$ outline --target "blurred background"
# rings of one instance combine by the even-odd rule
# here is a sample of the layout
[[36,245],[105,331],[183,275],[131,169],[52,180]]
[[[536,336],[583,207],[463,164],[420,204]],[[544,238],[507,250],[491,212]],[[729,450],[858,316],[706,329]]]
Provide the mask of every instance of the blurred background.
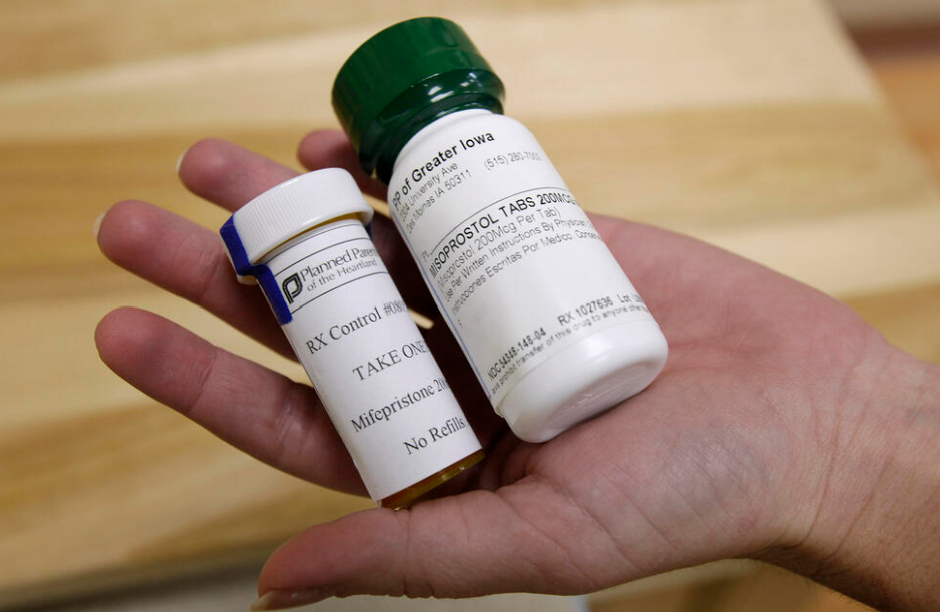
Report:
[[[255,2],[248,0],[4,0],[0,5],[0,313],[7,322],[0,333],[0,610],[245,610],[254,599],[254,579],[268,551],[304,527],[368,506],[368,501],[333,493],[289,477],[248,458],[126,385],[100,364],[92,342],[93,327],[108,310],[124,304],[145,307],[199,331],[215,343],[303,380],[303,372],[185,302],[147,285],[105,261],[92,239],[93,222],[112,202],[144,198],[217,229],[226,214],[188,194],[174,176],[176,159],[200,136],[224,137],[293,166],[297,141],[314,127],[335,126],[328,91],[340,64],[356,46],[381,28],[414,15],[437,14],[461,22],[508,87],[507,113],[531,127],[585,208],[686,232],[757,260],[844,299],[895,343],[920,357],[940,364],[940,112],[940,4],[934,0],[546,0],[421,1]],[[724,562],[657,577],[578,599],[513,594],[464,602],[406,601],[366,598],[324,602],[323,610],[812,611],[867,609],[802,579],[754,562]]]

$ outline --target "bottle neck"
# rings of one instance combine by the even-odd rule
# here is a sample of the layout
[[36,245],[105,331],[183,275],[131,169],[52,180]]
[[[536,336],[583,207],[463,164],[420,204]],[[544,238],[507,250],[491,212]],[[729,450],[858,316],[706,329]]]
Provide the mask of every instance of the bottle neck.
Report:
[[398,170],[401,160],[405,159],[412,150],[418,146],[425,139],[441,129],[445,129],[451,125],[473,116],[486,115],[493,114],[493,111],[481,108],[471,108],[467,109],[456,109],[440,117],[434,121],[426,125],[419,131],[411,137],[397,155],[392,168],[391,174]]

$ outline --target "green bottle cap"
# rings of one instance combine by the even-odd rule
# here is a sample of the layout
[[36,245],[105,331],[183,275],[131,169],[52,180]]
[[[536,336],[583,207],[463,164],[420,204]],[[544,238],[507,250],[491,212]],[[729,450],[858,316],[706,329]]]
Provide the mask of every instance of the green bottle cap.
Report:
[[449,113],[470,108],[483,108],[501,114],[504,89],[502,83],[462,29],[457,24],[442,18],[425,17],[404,21],[379,32],[358,48],[342,66],[333,84],[332,103],[341,124],[347,133],[363,167],[370,174],[375,171],[379,179],[388,183],[395,159],[408,140],[429,123]]

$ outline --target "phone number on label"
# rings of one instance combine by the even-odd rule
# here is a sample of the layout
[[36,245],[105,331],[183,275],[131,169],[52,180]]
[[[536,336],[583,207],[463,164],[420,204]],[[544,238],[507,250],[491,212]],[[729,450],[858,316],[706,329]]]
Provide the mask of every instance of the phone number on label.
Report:
[[539,153],[532,151],[516,151],[498,155],[484,160],[484,166],[491,170],[502,165],[508,165],[515,162],[528,161],[542,161],[542,157]]

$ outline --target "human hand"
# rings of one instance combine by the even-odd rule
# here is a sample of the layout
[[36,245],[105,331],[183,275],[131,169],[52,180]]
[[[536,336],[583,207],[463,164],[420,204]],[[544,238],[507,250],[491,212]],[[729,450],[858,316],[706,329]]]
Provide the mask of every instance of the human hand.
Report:
[[[433,351],[489,456],[479,467],[442,488],[449,496],[425,501],[406,511],[368,510],[307,530],[274,552],[261,575],[259,609],[272,609],[355,593],[456,597],[511,591],[579,594],[663,571],[727,557],[754,557],[780,563],[877,605],[940,606],[933,587],[938,544],[910,534],[939,532],[929,506],[940,497],[937,451],[939,378],[937,371],[890,346],[846,306],[802,284],[699,241],[647,226],[595,215],[592,221],[650,306],[670,343],[670,358],[660,377],[643,393],[542,445],[520,442],[495,416],[444,323],[426,334]],[[349,457],[312,390],[214,346],[170,322],[143,310],[120,309],[105,316],[95,333],[102,360],[130,383],[268,464],[325,486],[360,493],[364,490]],[[122,201],[101,222],[98,238],[102,251],[116,263],[199,304],[284,355],[292,353],[258,289],[238,285],[215,233],[148,204]],[[189,190],[232,211],[295,172],[226,142],[198,142],[185,156],[179,174]],[[376,244],[410,307],[437,319],[434,306],[405,247],[388,221],[376,218]],[[318,131],[302,141],[299,158],[310,169],[339,165],[352,171],[365,191],[382,198],[383,186],[362,174],[344,135]]]

